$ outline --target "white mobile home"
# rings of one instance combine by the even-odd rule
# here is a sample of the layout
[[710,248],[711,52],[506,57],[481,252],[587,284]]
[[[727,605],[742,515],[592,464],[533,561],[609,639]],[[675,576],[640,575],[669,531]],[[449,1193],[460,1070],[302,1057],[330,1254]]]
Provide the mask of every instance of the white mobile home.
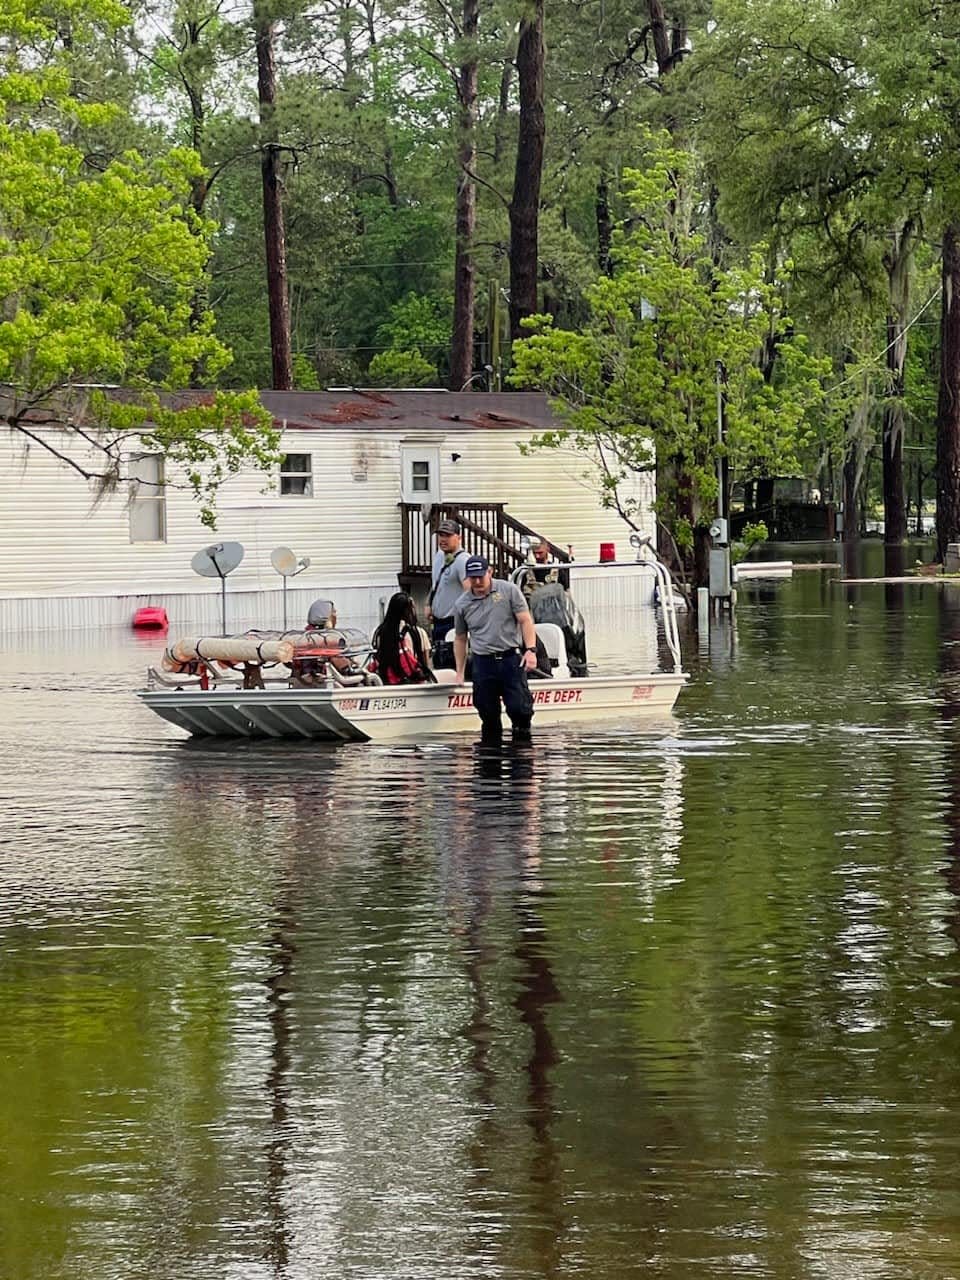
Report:
[[[142,456],[136,464],[142,481],[94,503],[91,489],[73,468],[11,430],[0,441],[0,629],[7,631],[128,624],[141,605],[164,606],[173,625],[195,622],[210,626],[219,621],[219,584],[193,574],[190,561],[198,549],[225,540],[243,543],[245,558],[228,580],[229,624],[280,626],[282,580],[271,565],[270,552],[282,545],[311,560],[309,568],[289,582],[290,622],[299,620],[309,599],[326,595],[335,599],[343,619],[367,624],[399,583],[420,585],[433,547],[430,520],[454,510],[466,520],[465,546],[488,553],[506,569],[516,562],[524,531],[532,531],[581,560],[597,560],[601,543],[615,543],[619,559],[632,560],[627,527],[614,513],[601,509],[589,461],[561,448],[522,454],[520,446],[556,424],[541,394],[349,391],[262,393],[262,400],[282,430],[283,461],[272,478],[252,469],[229,480],[220,491],[216,534],[201,526],[193,497],[162,472],[161,459]],[[637,479],[647,532],[652,532],[653,478]],[[77,443],[58,432],[57,447],[76,455]]]

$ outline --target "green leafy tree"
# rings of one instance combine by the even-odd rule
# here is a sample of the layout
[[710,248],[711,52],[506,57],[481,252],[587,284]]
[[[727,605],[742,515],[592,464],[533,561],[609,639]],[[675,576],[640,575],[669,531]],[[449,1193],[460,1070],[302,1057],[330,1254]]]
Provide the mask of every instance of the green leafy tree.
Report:
[[[589,455],[599,466],[602,501],[635,527],[641,513],[635,493],[635,476],[667,460],[673,479],[672,491],[658,493],[658,512],[682,552],[693,553],[695,581],[705,580],[708,528],[716,510],[719,463],[725,458],[733,470],[795,471],[809,412],[822,398],[821,380],[830,366],[809,356],[803,338],[791,333],[778,288],[765,279],[763,257],[756,252],[738,266],[718,268],[701,235],[691,228],[687,193],[692,189],[692,158],[662,139],[652,142],[647,168],[628,172],[631,227],[619,250],[620,269],[611,277],[602,277],[586,291],[590,317],[580,331],[554,330],[548,316],[533,319],[542,331],[514,346],[515,383],[547,389],[565,425],[538,438],[541,445],[565,445]],[[758,356],[772,335],[778,351],[779,377],[766,380]],[[718,441],[718,370],[725,422],[724,443]]]
[[372,385],[382,387],[414,387],[435,386],[437,381],[437,368],[416,351],[388,350],[377,354],[371,361],[368,371],[369,379]]
[[389,318],[376,330],[376,340],[391,350],[416,351],[433,365],[435,377],[438,357],[448,348],[450,337],[452,299],[434,296],[410,293],[391,307]]
[[866,8],[849,0],[759,0],[716,0],[715,29],[702,57],[686,69],[702,95],[696,135],[714,159],[723,210],[737,226],[764,224],[780,238],[817,235],[831,263],[821,277],[820,291],[857,287],[866,298],[880,288],[886,292],[886,318],[874,350],[885,349],[886,376],[864,384],[865,394],[883,401],[884,496],[889,536],[899,540],[905,529],[902,472],[902,439],[909,426],[905,374],[911,319],[929,299],[918,295],[912,279],[926,239],[941,252],[942,286],[938,421],[938,541],[941,548],[960,537],[960,122],[956,105],[960,91],[960,68],[955,53],[960,27],[956,6],[877,0]]
[[[117,28],[127,20],[122,7],[95,0],[44,9],[39,15],[18,0],[0,13],[2,59],[0,144],[5,160],[0,179],[0,380],[7,385],[1,417],[12,430],[56,455],[103,490],[123,481],[136,435],[174,464],[171,471],[197,496],[205,523],[213,524],[216,492],[221,480],[249,460],[266,468],[274,464],[277,435],[255,395],[212,395],[184,407],[159,399],[158,390],[182,387],[199,365],[214,379],[229,361],[229,353],[215,337],[211,315],[191,323],[192,302],[208,256],[211,226],[200,222],[188,203],[199,160],[192,151],[176,150],[151,163],[132,151],[96,170],[69,140],[73,127],[97,125],[110,117],[110,105],[78,101],[71,92],[69,52],[59,41],[59,22],[69,16],[74,40],[82,41],[86,28]],[[123,397],[90,396],[87,385],[117,382],[129,390]]]

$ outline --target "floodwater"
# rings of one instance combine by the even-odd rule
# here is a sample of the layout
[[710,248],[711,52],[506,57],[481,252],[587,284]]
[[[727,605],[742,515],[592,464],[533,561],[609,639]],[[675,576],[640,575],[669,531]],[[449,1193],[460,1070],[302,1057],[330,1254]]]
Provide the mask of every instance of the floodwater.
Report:
[[692,680],[671,723],[640,734],[623,725],[539,731],[535,751],[482,756],[468,737],[405,745],[190,744],[130,696],[158,643],[123,635],[5,639],[0,652],[0,1266],[1,1280],[261,1280],[468,1280],[766,1277],[950,1280],[960,1266],[960,589],[930,585],[845,587],[818,570],[743,590],[736,618],[685,640]]

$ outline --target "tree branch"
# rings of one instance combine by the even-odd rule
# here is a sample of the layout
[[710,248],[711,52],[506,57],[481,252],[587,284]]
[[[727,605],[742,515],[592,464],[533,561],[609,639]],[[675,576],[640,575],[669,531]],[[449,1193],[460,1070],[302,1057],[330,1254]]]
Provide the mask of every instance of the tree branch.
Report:
[[467,166],[463,166],[462,171],[472,180],[489,190],[503,203],[504,207],[509,208],[510,204],[509,200],[491,184],[482,178]]

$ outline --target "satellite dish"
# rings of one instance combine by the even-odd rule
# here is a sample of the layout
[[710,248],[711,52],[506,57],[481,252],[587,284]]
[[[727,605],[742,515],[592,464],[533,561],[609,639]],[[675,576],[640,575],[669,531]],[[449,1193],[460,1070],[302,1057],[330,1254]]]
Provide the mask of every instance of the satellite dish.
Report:
[[197,552],[192,558],[191,567],[200,576],[223,579],[240,565],[245,553],[243,546],[236,542],[225,542],[211,545]]
[[310,566],[311,562],[309,557],[297,557],[293,551],[286,547],[281,546],[275,549],[270,556],[271,563],[276,572],[285,578],[294,576]]
[[290,548],[282,546],[273,550],[270,555],[270,560],[274,570],[284,577],[293,576],[297,568],[297,558]]
[[302,557],[298,558],[292,550],[284,546],[276,547],[271,553],[270,560],[275,571],[283,578],[283,620],[284,630],[287,630],[287,580],[309,567],[311,561],[309,557]]

